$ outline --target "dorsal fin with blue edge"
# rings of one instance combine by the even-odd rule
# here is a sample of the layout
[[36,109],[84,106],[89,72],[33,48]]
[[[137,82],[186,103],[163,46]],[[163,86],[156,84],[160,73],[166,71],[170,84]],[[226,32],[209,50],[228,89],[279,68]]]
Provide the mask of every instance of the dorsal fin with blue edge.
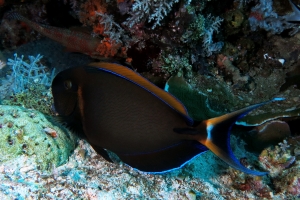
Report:
[[269,172],[262,172],[251,170],[242,165],[235,156],[234,156],[230,146],[230,134],[229,132],[232,126],[236,121],[244,116],[252,110],[271,102],[284,100],[284,98],[274,98],[272,100],[250,106],[218,117],[203,121],[199,126],[206,126],[207,136],[206,138],[202,138],[198,141],[204,145],[220,158],[232,167],[246,173],[255,175],[260,176],[267,174]]
[[118,64],[103,62],[97,62],[95,63],[91,63],[87,66],[91,66],[113,74],[132,82],[133,83],[143,88],[157,97],[179,113],[184,117],[186,118],[188,125],[193,125],[194,122],[192,118],[189,116],[185,107],[179,100],[169,93],[158,87],[137,73],[128,68]]

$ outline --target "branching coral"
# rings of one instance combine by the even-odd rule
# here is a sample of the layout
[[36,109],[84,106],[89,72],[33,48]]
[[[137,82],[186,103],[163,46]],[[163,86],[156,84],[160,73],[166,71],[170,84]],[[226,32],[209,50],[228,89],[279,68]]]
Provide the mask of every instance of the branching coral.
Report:
[[6,66],[6,63],[5,62],[0,60],[0,70]]
[[102,56],[107,57],[126,57],[126,49],[122,43],[127,40],[124,39],[125,35],[123,28],[119,24],[114,21],[114,17],[108,13],[107,9],[107,5],[103,0],[95,1],[90,0],[83,3],[75,1],[76,5],[80,4],[80,6],[74,6],[75,12],[76,12],[81,23],[86,26],[92,26],[93,30],[92,36],[101,38],[101,39],[95,50],[95,52],[91,53],[92,56],[97,58]]
[[16,105],[32,109],[35,109],[47,114],[53,114],[53,111],[51,109],[52,102],[52,98],[49,91],[45,92],[50,85],[55,74],[55,70],[53,70],[51,75],[47,72],[47,68],[40,63],[42,56],[38,55],[36,57],[32,56],[29,56],[29,62],[23,60],[23,55],[20,59],[15,53],[15,59],[8,59],[8,65],[12,67],[12,74],[6,78],[8,79],[2,81],[2,85],[0,88],[0,99],[2,99],[2,104],[11,105]]
[[222,19],[219,17],[211,17],[210,15],[206,18],[207,22],[206,23],[210,25],[205,29],[205,31],[203,39],[203,46],[205,54],[208,56],[212,55],[212,53],[220,51],[223,46],[223,42],[213,42],[213,34],[214,32],[218,33],[219,32],[219,28],[223,19]]
[[104,27],[102,32],[99,33],[105,36],[111,38],[109,39],[117,43],[122,43],[121,38],[124,33],[124,31],[114,20],[112,15],[105,14],[98,12],[96,12],[96,15],[101,17],[99,21],[99,24],[103,27]]
[[27,62],[23,60],[24,56],[19,57],[15,54],[13,59],[8,59],[8,61],[7,65],[11,66],[12,68],[12,72],[11,77],[14,82],[13,87],[13,89],[12,87],[14,93],[19,93],[27,90],[27,89],[30,85],[34,83],[38,83],[47,87],[49,87],[50,86],[55,74],[55,70],[54,69],[50,75],[46,72],[47,68],[40,63],[41,58],[44,56],[38,55],[36,57],[32,56],[29,56],[29,61]]
[[132,17],[128,18],[124,24],[130,27],[134,27],[133,26],[146,20],[149,22],[153,22],[152,29],[156,28],[156,27],[161,25],[160,23],[165,16],[169,13],[175,3],[178,3],[179,0],[163,0],[157,1],[139,0],[135,0],[133,4],[132,9],[129,13]]

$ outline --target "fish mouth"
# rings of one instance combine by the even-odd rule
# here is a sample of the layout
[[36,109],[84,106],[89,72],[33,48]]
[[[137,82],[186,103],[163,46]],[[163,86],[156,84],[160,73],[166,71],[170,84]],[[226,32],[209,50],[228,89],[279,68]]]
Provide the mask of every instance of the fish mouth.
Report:
[[77,100],[74,107],[74,108],[69,114],[65,114],[63,115],[58,112],[55,107],[55,104],[53,103],[50,108],[51,112],[56,116],[63,116],[67,117],[68,116],[72,116],[74,113],[76,109],[77,105]]
[[54,103],[52,104],[50,109],[52,113],[56,116],[60,115],[59,114],[56,110],[55,107]]
[[51,109],[54,113],[56,117],[57,116],[60,120],[59,121],[65,125],[67,127],[72,126],[73,120],[75,117],[76,119],[76,109],[78,105],[78,101],[76,100],[75,104],[74,102],[74,107],[70,112],[66,113],[61,113],[55,108],[55,104],[52,104]]
[[63,115],[58,116],[65,127],[69,129],[72,133],[81,138],[86,139],[88,139],[87,138],[84,132],[82,123],[80,114],[78,108],[78,98],[74,104],[74,109],[67,115],[61,116]]

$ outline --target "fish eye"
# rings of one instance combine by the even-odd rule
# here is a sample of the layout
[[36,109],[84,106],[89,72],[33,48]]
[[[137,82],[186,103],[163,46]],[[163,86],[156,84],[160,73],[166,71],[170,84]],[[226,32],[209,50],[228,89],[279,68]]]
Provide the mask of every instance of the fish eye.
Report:
[[65,82],[64,80],[64,85],[65,89],[71,89],[72,87],[72,82],[70,80],[66,80]]

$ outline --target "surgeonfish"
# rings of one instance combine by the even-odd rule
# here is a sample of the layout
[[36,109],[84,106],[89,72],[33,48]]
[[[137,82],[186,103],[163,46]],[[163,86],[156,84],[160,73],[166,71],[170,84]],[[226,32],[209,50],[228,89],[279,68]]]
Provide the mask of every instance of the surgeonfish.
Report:
[[193,158],[209,149],[216,155],[232,167],[246,173],[259,176],[267,174],[266,172],[253,171],[243,166],[233,154],[230,145],[230,128],[237,120],[256,108],[272,101],[283,100],[279,98],[247,107],[228,114],[199,122],[195,121],[189,116],[185,107],[181,102],[169,93],[159,88],[137,73],[128,68],[118,64],[104,62],[100,62],[68,69],[57,74],[52,83],[52,90],[55,108],[62,120],[80,136],[88,141],[95,151],[109,161],[112,161],[106,150],[112,151],[126,164],[141,171],[161,173],[181,167]]

